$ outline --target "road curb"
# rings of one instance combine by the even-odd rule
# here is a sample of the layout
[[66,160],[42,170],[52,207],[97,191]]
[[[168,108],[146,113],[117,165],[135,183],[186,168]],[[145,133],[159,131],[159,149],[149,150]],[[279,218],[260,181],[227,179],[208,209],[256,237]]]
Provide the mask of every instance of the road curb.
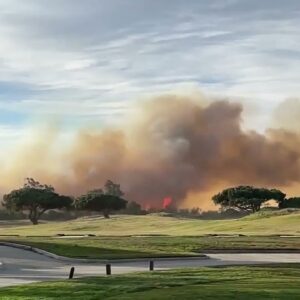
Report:
[[16,243],[8,242],[0,242],[0,246],[6,246],[24,250],[30,251],[58,260],[73,263],[101,263],[105,264],[109,262],[110,263],[120,263],[125,262],[123,263],[134,262],[148,262],[149,260],[160,261],[175,261],[179,259],[182,260],[190,260],[209,259],[208,255],[202,254],[196,256],[172,257],[151,257],[147,258],[125,259],[107,259],[103,260],[97,259],[89,259],[71,258],[63,256],[57,255],[53,253],[37,248],[30,246]]

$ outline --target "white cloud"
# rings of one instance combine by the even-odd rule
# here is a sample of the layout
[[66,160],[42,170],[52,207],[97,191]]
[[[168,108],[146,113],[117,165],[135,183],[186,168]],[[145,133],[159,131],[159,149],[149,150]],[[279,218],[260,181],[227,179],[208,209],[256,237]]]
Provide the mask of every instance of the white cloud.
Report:
[[242,98],[245,104],[254,103],[261,112],[251,126],[261,129],[267,124],[265,112],[285,98],[299,95],[300,57],[299,49],[300,41],[298,32],[300,3],[296,1],[239,1],[184,1],[118,0],[111,1],[45,0],[0,0],[0,82],[9,82],[17,87],[21,85],[27,89],[26,94],[15,99],[13,87],[0,102],[0,109],[36,115],[63,114],[85,119],[90,116],[101,118],[118,118],[129,109],[132,101],[146,94],[189,86],[198,86],[207,92]]

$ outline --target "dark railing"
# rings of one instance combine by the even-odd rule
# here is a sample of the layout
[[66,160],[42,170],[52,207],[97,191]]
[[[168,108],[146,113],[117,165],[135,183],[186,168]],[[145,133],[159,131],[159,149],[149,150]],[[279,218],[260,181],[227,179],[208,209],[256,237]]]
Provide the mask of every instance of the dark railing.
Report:
[[[111,263],[110,265],[109,263],[105,265],[106,271],[106,275],[108,276],[112,274],[112,272]],[[69,279],[73,279],[75,271],[75,267],[71,267],[69,274]],[[149,262],[149,271],[154,271],[154,261],[152,260],[150,261]]]

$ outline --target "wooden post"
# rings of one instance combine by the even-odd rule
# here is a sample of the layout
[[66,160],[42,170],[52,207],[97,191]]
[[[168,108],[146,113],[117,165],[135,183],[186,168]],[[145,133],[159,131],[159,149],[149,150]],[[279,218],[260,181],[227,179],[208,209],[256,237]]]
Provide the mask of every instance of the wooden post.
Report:
[[111,275],[111,265],[110,264],[106,264],[106,275]]
[[152,271],[154,270],[154,261],[151,260],[149,264],[149,270]]
[[75,268],[73,266],[70,270],[69,277],[69,279],[72,279],[74,275]]

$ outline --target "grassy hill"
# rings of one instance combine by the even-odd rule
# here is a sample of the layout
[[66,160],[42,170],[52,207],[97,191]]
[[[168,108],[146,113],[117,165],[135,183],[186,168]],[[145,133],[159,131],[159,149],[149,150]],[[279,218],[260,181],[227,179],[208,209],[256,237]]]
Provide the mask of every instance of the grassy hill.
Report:
[[27,221],[19,222],[3,223],[0,229],[0,235],[15,235],[26,236],[30,235],[37,236],[42,235],[51,236],[59,234],[73,235],[82,234],[93,234],[101,236],[151,235],[191,236],[210,234],[231,234],[262,235],[285,234],[300,235],[300,211],[294,211],[282,210],[284,211],[262,212],[239,219],[227,220],[208,220],[190,219],[166,216],[155,214],[143,216],[136,216],[120,215],[112,216],[109,220],[102,217],[87,217],[65,222],[47,222],[36,226],[30,225]]
[[[100,258],[156,257],[161,256],[196,255],[205,250],[216,249],[295,249],[300,250],[300,213],[296,211],[285,211],[261,212],[241,219],[229,220],[211,220],[213,221],[179,218],[155,214],[144,216],[113,216],[110,220],[99,217],[82,218],[66,222],[50,222],[38,225],[28,225],[28,221],[21,221],[17,223],[3,223],[0,230],[0,239],[26,244],[44,249],[57,254],[73,257]],[[95,236],[76,236],[76,235],[97,235]],[[219,234],[224,236],[214,236]],[[57,235],[66,235],[61,237]]]

